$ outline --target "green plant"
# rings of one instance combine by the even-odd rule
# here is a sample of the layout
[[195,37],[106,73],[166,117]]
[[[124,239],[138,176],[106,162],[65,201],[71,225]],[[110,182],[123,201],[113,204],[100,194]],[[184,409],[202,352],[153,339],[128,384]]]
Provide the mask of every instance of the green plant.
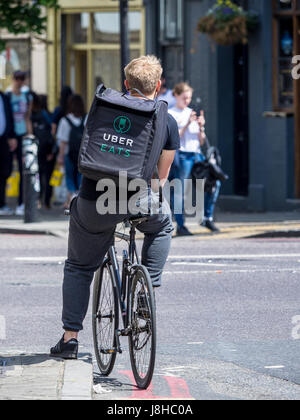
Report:
[[[23,33],[33,32],[40,35],[46,28],[47,17],[43,13],[43,7],[50,8],[58,8],[58,0],[0,0],[0,29],[5,29],[10,33],[15,35]],[[5,48],[5,41],[0,39],[0,51]]]
[[248,40],[248,33],[258,24],[258,17],[256,13],[246,11],[241,7],[229,0],[217,0],[217,1],[212,8],[208,10],[207,14],[198,21],[198,30],[203,33],[205,33],[217,43],[221,45],[231,45],[239,43],[247,44]]

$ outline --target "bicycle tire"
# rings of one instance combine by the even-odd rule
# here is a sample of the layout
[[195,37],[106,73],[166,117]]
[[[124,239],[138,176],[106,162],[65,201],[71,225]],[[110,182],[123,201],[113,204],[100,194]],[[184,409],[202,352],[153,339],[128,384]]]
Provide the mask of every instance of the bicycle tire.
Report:
[[[104,376],[108,376],[113,370],[117,354],[116,345],[116,337],[115,333],[118,328],[119,322],[119,310],[117,296],[113,280],[111,268],[106,260],[98,271],[96,272],[94,280],[93,297],[93,312],[92,316],[94,348],[98,366],[100,371]],[[104,297],[107,291],[108,296]]]
[[[155,366],[156,350],[156,314],[155,301],[151,278],[147,269],[143,266],[137,266],[132,277],[131,292],[131,301],[129,317],[131,325],[131,333],[129,337],[129,348],[131,364],[134,377],[138,388],[143,389],[147,389],[152,380]],[[139,299],[140,294],[145,293],[144,307],[142,311],[140,308]],[[148,347],[148,356],[144,355]]]

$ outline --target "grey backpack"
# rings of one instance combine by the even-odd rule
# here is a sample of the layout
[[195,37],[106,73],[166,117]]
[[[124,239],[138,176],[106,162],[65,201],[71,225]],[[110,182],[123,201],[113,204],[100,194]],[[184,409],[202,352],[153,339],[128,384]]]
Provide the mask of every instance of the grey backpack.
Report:
[[119,178],[119,173],[126,171],[128,180],[135,179],[142,179],[149,183],[155,171],[166,139],[167,130],[168,107],[166,102],[136,98],[127,95],[100,85],[97,89],[84,132],[79,155],[79,171],[88,178],[97,181],[102,178]]

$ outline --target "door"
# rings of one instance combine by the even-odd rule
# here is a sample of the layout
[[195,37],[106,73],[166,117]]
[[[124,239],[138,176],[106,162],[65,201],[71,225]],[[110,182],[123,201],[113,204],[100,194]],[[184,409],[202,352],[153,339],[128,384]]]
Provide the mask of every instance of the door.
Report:
[[249,175],[249,135],[248,106],[248,46],[238,45],[234,47],[234,99],[234,174],[235,184],[234,182],[235,195],[248,196]]

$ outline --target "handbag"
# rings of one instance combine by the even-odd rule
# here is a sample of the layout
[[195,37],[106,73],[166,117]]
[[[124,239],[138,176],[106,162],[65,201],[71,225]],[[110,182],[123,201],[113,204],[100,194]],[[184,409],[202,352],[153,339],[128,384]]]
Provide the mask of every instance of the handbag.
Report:
[[53,187],[57,187],[61,186],[64,175],[64,172],[61,166],[57,165],[56,166],[51,176],[49,184]]

